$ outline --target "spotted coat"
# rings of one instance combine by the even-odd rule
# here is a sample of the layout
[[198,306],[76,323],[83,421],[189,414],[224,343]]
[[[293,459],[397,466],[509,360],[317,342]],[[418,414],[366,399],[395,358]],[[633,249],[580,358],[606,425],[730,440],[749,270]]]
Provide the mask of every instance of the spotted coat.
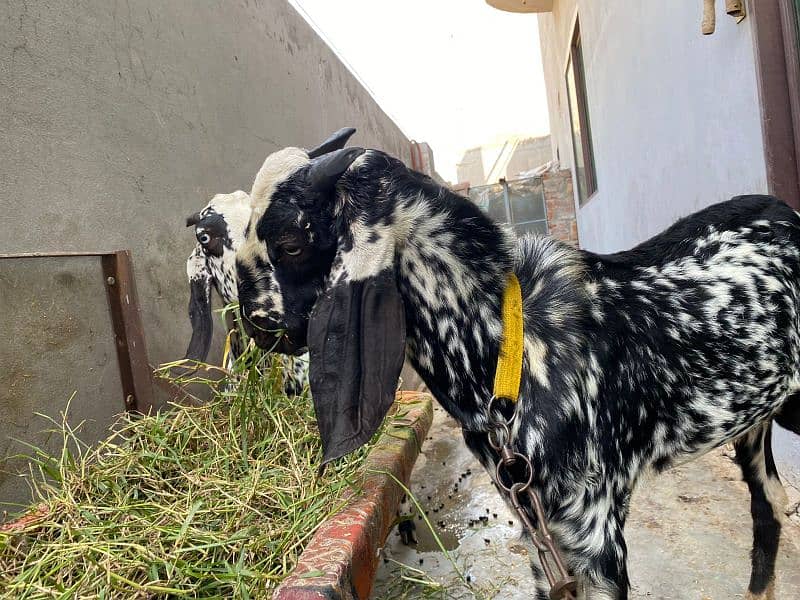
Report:
[[[187,218],[187,226],[193,226],[197,242],[187,261],[187,274],[193,294],[190,311],[207,311],[210,318],[210,291],[212,287],[216,289],[225,305],[239,301],[235,268],[235,252],[243,243],[245,230],[251,213],[250,196],[241,190],[228,194],[218,194],[200,211]],[[286,375],[285,387],[288,394],[300,395],[307,386],[308,360],[306,356],[293,358],[283,357],[281,361]],[[231,361],[242,352],[237,343],[233,343]],[[191,356],[192,352],[187,352],[187,356],[196,360],[206,360],[207,348],[204,354]],[[199,288],[200,294],[194,294]]]
[[[243,316],[264,329],[282,329],[286,351],[304,343],[312,309],[345,287],[361,291],[367,283],[387,276],[395,281],[404,307],[406,354],[440,404],[461,424],[467,445],[492,474],[497,457],[487,441],[487,412],[501,335],[500,302],[508,271],[515,272],[522,285],[525,330],[523,376],[519,403],[504,408],[506,416],[514,414],[513,443],[533,463],[533,484],[542,497],[552,530],[587,599],[627,598],[626,546],[623,531],[633,489],[646,473],[660,471],[733,440],[752,498],[754,548],[748,598],[771,598],[784,496],[769,446],[772,419],[800,434],[800,215],[770,196],[744,196],[701,210],[629,251],[604,255],[578,250],[551,238],[532,236],[517,240],[466,200],[381,152],[369,151],[350,160],[327,195],[320,191],[314,164],[297,149],[286,149],[274,162],[268,194],[259,200],[238,263]],[[275,240],[287,236],[304,241],[303,261],[286,260]],[[329,232],[337,237],[334,247],[320,245],[305,232]],[[535,567],[537,599],[548,598],[541,571]],[[258,344],[275,344],[275,339],[260,338]],[[312,394],[315,364],[312,348]]]

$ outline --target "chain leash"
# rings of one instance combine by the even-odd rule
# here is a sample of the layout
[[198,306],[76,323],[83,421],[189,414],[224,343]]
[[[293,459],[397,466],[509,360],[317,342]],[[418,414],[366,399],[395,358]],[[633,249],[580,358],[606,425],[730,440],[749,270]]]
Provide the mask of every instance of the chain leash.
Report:
[[[511,427],[514,417],[508,420],[495,416],[500,412],[492,410],[497,397],[493,395],[488,405],[489,429],[488,436],[489,444],[500,456],[495,469],[495,480],[500,488],[510,495],[511,503],[537,550],[539,560],[550,586],[549,596],[551,600],[577,600],[577,580],[567,571],[563,558],[548,529],[544,509],[539,496],[531,486],[533,475],[533,468],[529,459],[511,447]],[[518,462],[524,465],[528,477],[523,481],[514,482],[510,467]],[[520,501],[523,496],[527,497],[535,515],[537,525],[534,525]],[[507,479],[512,482],[510,486],[506,485],[503,475],[504,470],[507,475]]]

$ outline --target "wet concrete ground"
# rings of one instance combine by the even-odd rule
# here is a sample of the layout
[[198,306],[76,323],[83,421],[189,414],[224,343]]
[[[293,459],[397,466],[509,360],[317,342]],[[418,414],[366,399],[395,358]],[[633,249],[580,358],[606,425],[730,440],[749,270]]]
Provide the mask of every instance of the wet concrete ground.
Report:
[[[415,516],[418,545],[403,546],[396,531],[387,540],[372,599],[471,598],[519,599],[528,597],[531,584],[528,549],[519,539],[519,528],[485,473],[463,444],[459,427],[437,405],[434,415],[434,422],[414,470],[410,485],[450,558],[441,551],[424,521]],[[626,530],[632,588],[631,597],[670,600],[722,600],[743,598],[749,575],[751,535],[749,495],[736,466],[722,451],[717,451],[642,483],[633,498],[631,515]],[[785,522],[778,562],[777,599],[800,599],[800,516],[796,514]],[[794,488],[787,490],[793,503],[800,501],[800,493]]]

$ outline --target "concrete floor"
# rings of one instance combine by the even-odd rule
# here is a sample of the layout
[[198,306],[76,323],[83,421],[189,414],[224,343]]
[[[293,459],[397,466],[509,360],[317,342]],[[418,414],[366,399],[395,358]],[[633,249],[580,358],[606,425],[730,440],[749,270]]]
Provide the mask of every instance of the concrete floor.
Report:
[[[449,555],[449,559],[440,551],[425,523],[416,516],[418,543],[416,547],[403,546],[397,533],[393,531],[385,547],[372,598],[376,600],[435,598],[490,598],[508,600],[528,597],[531,587],[527,548],[519,539],[519,529],[485,473],[464,446],[458,426],[437,405],[433,425],[413,473],[410,488],[422,506]],[[626,531],[629,548],[629,567],[632,584],[631,597],[670,600],[723,600],[743,598],[749,575],[749,556],[751,533],[748,491],[740,479],[738,467],[721,451],[716,451],[643,483],[633,498],[631,515]],[[785,523],[778,561],[777,597],[783,599],[800,598],[800,517],[796,513]],[[800,493],[794,488],[787,490],[793,503],[800,501]]]

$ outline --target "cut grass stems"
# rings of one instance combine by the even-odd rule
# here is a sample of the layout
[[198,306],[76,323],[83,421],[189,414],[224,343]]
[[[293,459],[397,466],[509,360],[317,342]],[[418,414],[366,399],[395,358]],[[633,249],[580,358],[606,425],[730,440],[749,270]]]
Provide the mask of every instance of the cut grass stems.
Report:
[[[316,476],[322,449],[309,396],[289,397],[283,393],[282,375],[269,356],[250,346],[221,381],[213,382],[213,399],[200,406],[172,406],[170,410],[142,417],[121,416],[106,440],[91,447],[80,441],[66,418],[51,422],[63,440],[62,451],[54,457],[34,448],[30,480],[36,499],[23,519],[0,528],[0,597],[17,599],[48,598],[265,598],[292,569],[303,548],[320,524],[343,505],[346,490],[359,488],[363,477],[362,465],[370,445],[329,467],[323,476]],[[204,380],[185,371],[180,382]],[[175,372],[174,363],[162,373]]]

